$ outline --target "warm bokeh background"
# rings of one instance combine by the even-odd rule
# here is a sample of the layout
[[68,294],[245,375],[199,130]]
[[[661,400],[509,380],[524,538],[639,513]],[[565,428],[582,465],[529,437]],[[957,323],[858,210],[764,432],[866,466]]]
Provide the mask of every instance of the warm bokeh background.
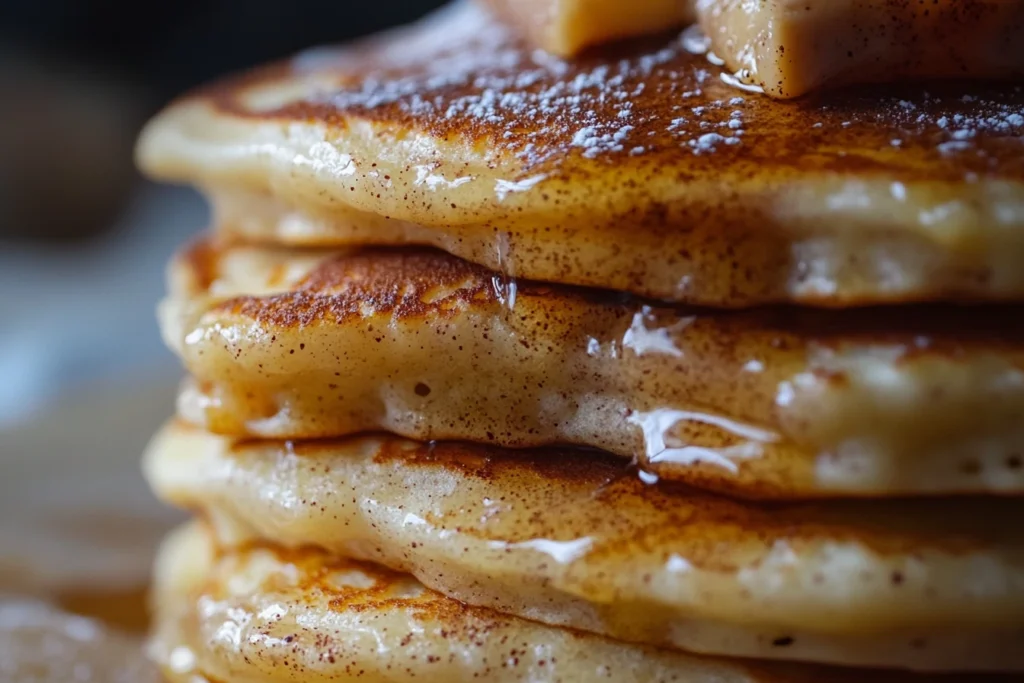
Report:
[[167,0],[0,0],[0,427],[26,415],[55,396],[86,383],[133,373],[156,373],[174,366],[159,344],[151,309],[162,288],[163,263],[173,247],[205,223],[205,208],[190,192],[151,187],[140,181],[132,166],[131,147],[142,122],[173,95],[221,74],[288,55],[311,45],[340,41],[412,19],[443,3],[439,0],[332,1]]
[[142,123],[175,94],[219,75],[287,55],[309,46],[343,40],[410,20],[441,4],[441,0],[329,1],[167,0],[0,0],[0,598],[7,591],[47,593],[74,607],[121,594],[136,603],[146,580],[153,545],[173,518],[151,498],[139,475],[139,455],[148,437],[173,410],[173,394],[181,369],[159,340],[153,309],[163,291],[164,265],[175,247],[206,226],[206,209],[199,197],[189,189],[161,187],[142,181],[132,166],[132,147]]

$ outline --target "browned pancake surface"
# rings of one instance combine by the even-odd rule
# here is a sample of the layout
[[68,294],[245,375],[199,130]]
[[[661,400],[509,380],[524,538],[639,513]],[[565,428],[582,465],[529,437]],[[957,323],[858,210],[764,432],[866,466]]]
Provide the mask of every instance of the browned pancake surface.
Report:
[[1024,184],[1024,95],[1018,85],[919,85],[851,90],[785,104],[736,90],[678,35],[614,48],[567,63],[529,48],[478,10],[458,6],[415,27],[345,48],[319,51],[205,89],[173,105],[150,126],[139,147],[142,166],[158,177],[195,182],[212,196],[221,228],[267,239],[316,244],[427,243],[515,276],[626,290],[666,299],[733,306],[781,299],[833,305],[914,299],[1019,297],[1024,291]]
[[776,308],[733,313],[650,305],[627,296],[505,279],[439,251],[371,249],[343,252],[227,247],[206,243],[181,256],[172,269],[172,290],[160,316],[165,336],[195,378],[180,396],[179,409],[187,419],[222,434],[288,438],[328,437],[381,429],[413,438],[484,441],[508,447],[569,443],[600,448],[637,461],[650,473],[749,496],[772,497],[1016,491],[1024,484],[1021,459],[1024,394],[1023,317],[1017,307],[975,309],[944,307],[828,312]]
[[190,681],[193,674],[224,681],[315,683],[352,680],[388,683],[425,680],[560,683],[568,681],[619,681],[626,683],[859,683],[867,677],[879,683],[982,683],[1013,679],[980,675],[923,676],[897,672],[873,671],[702,657],[621,642],[566,628],[558,628],[463,604],[430,590],[412,578],[373,565],[335,558],[311,549],[289,550],[262,542],[237,550],[215,549],[203,531],[192,528],[173,535],[157,563],[157,626],[152,650],[173,681]]
[[171,424],[154,440],[145,460],[146,475],[161,498],[215,520],[218,537],[227,546],[263,539],[292,548],[316,546],[332,554],[374,562],[413,575],[429,587],[454,599],[554,625],[567,626],[635,642],[719,655],[927,669],[1024,670],[1024,657],[1005,648],[1024,637],[1024,538],[1012,521],[1024,508],[1011,500],[835,502],[791,505],[743,503],[665,483],[647,484],[608,455],[569,449],[510,451],[484,446],[438,442],[423,444],[386,436],[291,442],[227,440],[181,424]]

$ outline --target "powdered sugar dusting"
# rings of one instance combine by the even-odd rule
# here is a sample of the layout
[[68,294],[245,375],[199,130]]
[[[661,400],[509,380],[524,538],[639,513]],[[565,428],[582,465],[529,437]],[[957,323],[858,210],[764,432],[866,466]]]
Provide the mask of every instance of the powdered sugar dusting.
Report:
[[[934,126],[949,131],[954,140],[968,140],[980,133],[1013,134],[1019,133],[1024,126],[1024,109],[1018,104],[1011,104],[971,95],[943,98],[924,91],[921,100],[933,113],[908,102],[900,102],[900,108],[893,110],[890,114],[894,121],[905,125]],[[1018,94],[1022,93],[1021,85],[1005,87]],[[938,114],[934,113],[935,108],[939,110]]]
[[[890,150],[896,154],[923,154],[956,161],[998,153],[1005,163],[1024,132],[1024,99],[1016,86],[1006,86],[1000,94],[922,92],[919,86],[906,86],[895,97],[871,90],[843,91],[797,102],[779,102],[723,83],[721,70],[707,63],[693,30],[649,47],[610,48],[618,52],[568,62],[526,46],[473,4],[459,4],[416,28],[355,48],[342,49],[332,67],[324,53],[310,53],[299,59],[296,69],[333,69],[360,77],[337,79],[342,84],[328,92],[308,92],[305,103],[354,116],[408,125],[440,138],[456,135],[488,143],[480,148],[493,157],[514,157],[522,163],[525,178],[552,171],[570,158],[612,163],[617,158],[688,155],[724,163],[723,154],[740,159],[776,158],[771,151],[782,145],[796,164],[794,152],[842,160],[861,148]],[[963,172],[979,172],[986,169],[976,158]]]
[[[511,127],[501,135],[500,147],[529,163],[540,163],[575,149],[585,158],[596,159],[616,152],[637,156],[651,151],[652,128],[659,123],[654,116],[636,111],[634,101],[642,95],[679,98],[700,97],[702,90],[682,88],[707,81],[710,77],[700,62],[667,72],[665,66],[686,53],[686,36],[650,52],[581,69],[542,51],[522,49],[501,26],[487,20],[483,11],[469,5],[446,11],[448,23],[434,40],[419,38],[413,43],[417,53],[433,48],[436,54],[411,61],[403,47],[405,65],[416,64],[415,73],[396,78],[389,70],[399,64],[389,48],[380,62],[389,69],[365,77],[355,86],[330,93],[328,102],[339,109],[376,109],[396,106],[411,117],[476,123],[495,127],[529,121],[529,126]],[[736,120],[696,126],[665,125],[661,132],[672,132],[677,145],[699,155],[715,150],[720,144],[737,145],[742,131]],[[657,74],[657,92],[647,92],[650,76]],[[453,52],[453,36],[466,38]],[[703,109],[717,108],[719,103],[709,101]],[[559,137],[564,144],[550,145],[552,137]],[[742,98],[733,98],[733,107],[742,102]],[[714,135],[707,131],[721,127]]]
[[[887,100],[880,97],[877,110],[872,112],[871,119],[858,118],[846,123],[850,125],[874,124],[881,116],[886,124],[901,130],[904,136],[890,140],[891,146],[898,148],[904,145],[904,138],[931,135],[937,138],[936,149],[942,156],[949,156],[967,153],[984,154],[984,149],[977,144],[979,138],[992,136],[1015,139],[1019,145],[1024,142],[1024,107],[1021,103],[1022,88],[1018,85],[1008,85],[1003,88],[1008,95],[1017,95],[1001,100],[979,95],[966,94],[960,95],[945,93],[941,95],[924,90],[912,101],[905,99]],[[1024,146],[1019,150],[1024,155]]]

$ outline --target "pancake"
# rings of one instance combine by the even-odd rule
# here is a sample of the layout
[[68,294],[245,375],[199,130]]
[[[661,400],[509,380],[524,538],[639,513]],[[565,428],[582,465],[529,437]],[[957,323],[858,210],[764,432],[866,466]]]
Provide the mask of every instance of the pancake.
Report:
[[156,438],[146,458],[147,477],[159,497],[211,519],[223,544],[236,546],[263,539],[292,548],[313,546],[413,575],[430,588],[462,601],[554,625],[576,628],[634,642],[718,655],[941,670],[1024,670],[1024,653],[1017,646],[1024,638],[1024,536],[1016,522],[1024,508],[1020,502],[991,500],[870,502],[757,506],[669,485],[646,485],[608,456],[577,451],[513,452],[482,446],[445,443],[423,444],[385,436],[332,441],[282,442],[232,441],[173,423]]
[[[567,629],[559,629],[464,605],[426,589],[409,577],[364,564],[329,558],[312,550],[288,551],[258,546],[215,557],[202,533],[190,528],[170,540],[157,567],[158,626],[152,649],[174,683],[194,680],[193,672],[211,680],[263,683],[287,681],[310,683],[351,680],[400,682],[432,679],[454,683],[471,680],[548,682],[610,680],[625,682],[748,683],[851,683],[863,681],[866,673],[808,666],[763,664],[705,658],[621,643]],[[978,675],[931,678],[871,671],[870,679],[879,683],[983,682],[999,680]]]
[[347,47],[306,52],[289,61],[210,86],[174,103],[145,129],[137,151],[141,167],[155,178],[194,183],[211,197],[219,230],[261,240],[309,245],[430,244],[513,277],[622,290],[665,300],[723,306],[789,301],[830,306],[937,299],[1019,299],[1024,293],[1024,91],[1019,85],[935,84],[849,90],[785,103],[743,92],[721,80],[728,74],[687,49],[688,41],[678,35],[632,44],[566,63],[530,47],[479,9],[460,4],[415,26]]
[[470,440],[517,448],[562,442],[599,448],[639,461],[646,472],[744,496],[777,497],[1021,491],[1024,487],[1024,352],[1024,316],[1018,308],[982,309],[937,308],[864,310],[842,313],[779,309],[728,313],[654,306],[625,296],[495,278],[491,272],[434,250],[295,251],[200,242],[172,265],[170,296],[161,310],[163,333],[195,378],[180,395],[179,412],[188,420],[220,434],[288,439],[338,436],[380,429],[417,439]]
[[142,644],[136,639],[109,629],[97,620],[69,614],[41,602],[18,598],[0,598],[0,680],[10,683],[156,683],[160,680],[155,668],[144,656]]

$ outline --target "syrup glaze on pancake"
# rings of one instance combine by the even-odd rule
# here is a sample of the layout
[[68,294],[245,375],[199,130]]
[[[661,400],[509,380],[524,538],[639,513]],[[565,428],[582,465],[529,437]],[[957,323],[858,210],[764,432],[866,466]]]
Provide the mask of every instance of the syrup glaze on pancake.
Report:
[[569,63],[530,49],[478,9],[457,5],[419,25],[345,48],[322,50],[207,88],[175,103],[146,128],[139,147],[140,164],[155,177],[196,183],[212,197],[220,229],[267,239],[308,244],[415,243],[434,245],[512,276],[622,290],[668,300],[730,306],[781,300],[826,305],[950,298],[1017,298],[1024,295],[1024,94],[1019,85],[920,85],[832,93],[795,102],[779,102],[733,89],[678,36],[617,48]]
[[496,278],[488,271],[438,251],[371,249],[343,252],[227,247],[201,242],[172,265],[171,295],[161,310],[163,332],[196,380],[185,387],[179,401],[180,415],[217,433],[280,438],[329,437],[379,429],[418,439],[472,440],[516,447],[572,442],[638,458],[647,472],[746,496],[769,497],[1011,491],[1024,489],[1020,452],[1024,445],[1024,317],[1018,309],[925,308],[830,312],[785,309],[738,312],[713,312],[653,306],[619,295]]
[[[235,551],[217,551],[200,531],[193,528],[178,533],[168,543],[157,566],[157,629],[151,650],[172,681],[192,681],[192,674],[223,681],[316,683],[347,680],[400,682],[430,680],[458,683],[462,681],[530,681],[534,683],[611,680],[626,683],[861,683],[865,672],[792,664],[772,664],[708,658],[623,643],[573,630],[556,628],[466,605],[435,593],[407,576],[362,563],[331,558],[311,549],[289,551],[261,544]],[[1012,679],[979,675],[930,677],[879,671],[868,674],[877,683],[985,683]]]
[[371,561],[412,575],[434,590],[464,602],[554,625],[583,629],[624,640],[708,654],[941,670],[1024,670],[1024,652],[1012,646],[1024,637],[1024,538],[1016,522],[1024,508],[1015,500],[865,502],[766,506],[732,501],[672,485],[646,485],[607,455],[563,449],[515,452],[481,446],[438,442],[428,445],[385,436],[309,442],[232,441],[180,424],[171,424],[154,441],[146,457],[147,478],[160,497],[212,520],[222,544],[237,546],[259,539],[294,548],[316,546],[337,555]]

